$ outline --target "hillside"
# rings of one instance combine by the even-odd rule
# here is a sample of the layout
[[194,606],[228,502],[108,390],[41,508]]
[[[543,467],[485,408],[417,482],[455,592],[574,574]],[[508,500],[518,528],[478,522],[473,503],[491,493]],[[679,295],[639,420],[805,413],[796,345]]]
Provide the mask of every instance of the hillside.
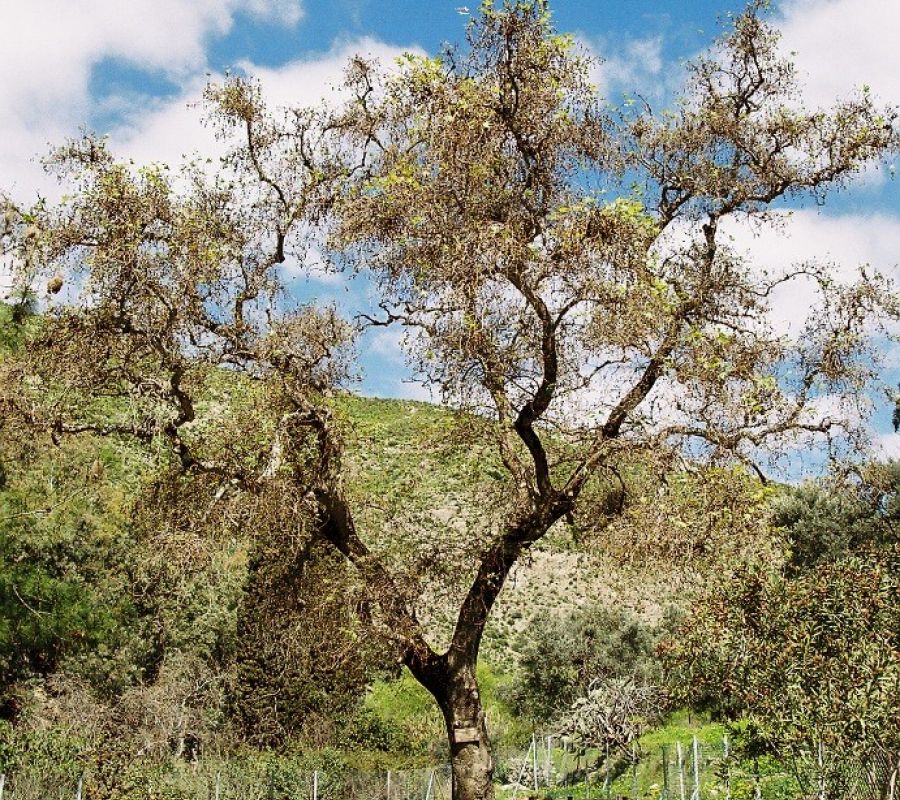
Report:
[[[9,413],[0,420],[0,772],[14,776],[12,800],[69,794],[80,778],[89,798],[179,800],[223,790],[287,798],[322,775],[323,790],[378,796],[389,770],[405,784],[405,797],[422,796],[448,756],[443,721],[428,693],[398,664],[396,653],[371,627],[371,588],[328,546],[311,535],[302,497],[236,492],[215,476],[179,477],[169,451],[116,437],[36,435]],[[508,784],[528,772],[527,750],[536,731],[566,732],[565,746],[541,751],[548,792],[559,776],[612,781],[613,790],[654,798],[678,747],[703,754],[703,784],[720,787],[722,769],[734,767],[735,784],[748,791],[760,781],[791,797],[796,781],[770,744],[785,733],[806,738],[824,714],[830,723],[889,726],[895,708],[883,699],[897,663],[890,650],[893,520],[900,471],[890,466],[869,485],[840,489],[767,487],[737,469],[691,465],[664,472],[650,458],[621,466],[627,491],[621,514],[605,515],[603,490],[577,517],[557,526],[518,561],[500,595],[484,637],[478,677],[495,753],[495,781]],[[341,431],[346,488],[361,536],[393,573],[436,648],[445,647],[460,597],[471,581],[474,557],[510,500],[486,420],[425,403],[340,394],[328,402]],[[271,420],[258,412],[258,391],[232,371],[202,373],[196,425],[221,431],[221,445],[258,464],[272,455],[255,444]],[[598,675],[603,687],[631,686],[651,704],[628,714],[641,764],[629,773],[627,756],[611,756],[572,721],[576,708],[585,708]],[[8,366],[35,318],[20,327],[0,304],[0,371]],[[824,706],[815,682],[824,672],[843,686]],[[126,411],[119,401],[101,399],[92,412],[119,419]],[[694,605],[697,593],[715,573],[735,574]],[[884,632],[880,651],[858,641],[868,626]],[[871,675],[880,695],[854,689],[858,670]],[[851,763],[869,766],[874,746],[864,741]],[[744,749],[731,765],[722,751],[729,736]],[[847,646],[835,656],[821,619]],[[677,668],[661,683],[662,651]],[[766,717],[752,717],[760,697],[769,703]],[[691,624],[676,630],[670,624],[679,611]],[[780,508],[780,530],[769,526],[774,507]],[[809,753],[808,739],[797,738],[799,756]],[[594,787],[582,782],[575,796],[590,796]],[[805,671],[803,684],[791,683],[792,670]]]
[[[166,503],[153,479],[164,463],[160,455],[114,437],[35,438],[9,418],[0,430],[0,566],[6,622],[0,629],[7,718],[15,718],[29,708],[39,717],[57,712],[41,708],[44,682],[71,679],[84,683],[102,702],[158,683],[171,668],[177,675],[195,661],[221,678],[237,651],[239,614],[258,538],[244,521],[222,522],[221,532],[205,531],[174,514],[158,520],[153,508]],[[344,430],[348,489],[359,510],[358,523],[368,543],[407,571],[421,596],[417,609],[438,647],[448,631],[458,593],[467,584],[466,567],[489,508],[503,504],[504,474],[479,424],[427,403],[341,396],[334,408]],[[514,670],[533,621],[563,615],[589,601],[630,608],[647,621],[656,621],[675,596],[679,577],[673,569],[661,574],[616,569],[610,557],[575,543],[568,529],[561,529],[532,550],[507,582],[485,637],[484,659],[496,669]],[[219,396],[236,390],[231,376],[223,375],[211,382],[203,413],[215,420]],[[0,347],[15,348],[24,330],[12,322],[10,308],[0,305]]]
[[[465,531],[476,526],[493,493],[502,490],[504,476],[496,455],[485,439],[473,440],[469,425],[460,425],[450,410],[424,403],[348,396],[340,400],[348,423],[347,462],[360,505],[369,508],[363,522],[375,529],[388,526],[383,515],[391,508],[401,508],[413,524],[420,526],[414,535],[428,537],[427,529],[457,533],[465,543]],[[655,570],[653,563],[623,566],[597,547],[578,545],[567,528],[563,527],[531,550],[528,557],[516,566],[502,592],[486,634],[485,655],[495,666],[515,664],[522,636],[533,619],[564,614],[589,602],[599,601],[612,607],[625,607],[649,622],[659,621],[664,606],[674,603],[690,572],[684,564]],[[437,641],[449,620],[425,606],[422,613],[432,624]]]

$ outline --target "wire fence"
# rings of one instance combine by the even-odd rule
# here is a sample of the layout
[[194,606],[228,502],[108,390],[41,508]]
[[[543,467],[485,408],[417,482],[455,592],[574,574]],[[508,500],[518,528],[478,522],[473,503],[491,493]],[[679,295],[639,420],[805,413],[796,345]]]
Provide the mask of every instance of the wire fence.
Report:
[[201,765],[193,769],[157,770],[145,776],[120,776],[123,785],[112,793],[109,779],[89,772],[76,778],[69,774],[52,774],[45,770],[40,773],[24,770],[8,776],[0,775],[0,800],[91,800],[96,797],[118,796],[146,800],[175,798],[187,800],[451,800],[451,773],[448,765],[420,769],[377,771],[345,769],[329,772],[323,771],[273,770],[267,774],[241,766],[221,765],[220,769]]
[[[900,757],[877,757],[865,766],[844,758],[837,768],[821,747],[810,752],[805,762],[789,773],[780,763],[762,758],[750,761],[737,759],[727,737],[713,743],[692,739],[641,751],[637,747],[613,753],[576,753],[553,736],[534,736],[528,749],[497,764],[502,783],[497,794],[505,800],[552,797],[585,800],[863,800],[900,800]],[[125,774],[94,772],[74,775],[71,768],[57,772],[23,770],[0,776],[0,800],[90,800],[94,798],[120,797],[138,800],[372,800],[452,800],[452,779],[449,764],[419,769],[371,771],[350,769],[304,770],[229,762],[199,763],[179,769],[159,769]]]
[[865,764],[839,754],[827,754],[822,746],[813,748],[786,770],[784,764],[770,757],[750,759],[737,757],[727,736],[716,742],[701,742],[697,737],[641,751],[636,746],[616,752],[571,752],[564,746],[554,746],[553,736],[534,737],[527,752],[521,757],[515,779],[505,787],[513,800],[553,792],[561,787],[580,787],[579,797],[593,800],[806,800],[900,800],[900,752],[892,757],[875,755]]

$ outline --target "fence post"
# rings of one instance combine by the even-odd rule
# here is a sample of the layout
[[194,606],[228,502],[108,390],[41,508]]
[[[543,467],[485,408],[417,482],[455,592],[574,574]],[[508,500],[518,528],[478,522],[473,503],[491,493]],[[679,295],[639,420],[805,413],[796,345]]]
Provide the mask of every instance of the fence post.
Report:
[[389,769],[387,770],[386,791],[386,800],[390,800],[391,792],[391,770]]
[[632,759],[631,757],[632,764],[632,792],[634,800],[638,800],[638,791],[637,768],[637,759],[636,746],[632,742]]
[[761,784],[758,758],[754,758],[754,800],[762,800]]
[[552,735],[548,735],[546,738],[545,763],[545,785],[548,789],[550,785],[550,779],[552,768]]
[[676,749],[677,765],[679,781],[679,794],[680,800],[686,800],[685,789],[685,784],[684,765],[682,748],[680,742],[676,742]]
[[435,772],[432,768],[430,773],[428,782],[426,790],[425,800],[432,800],[433,785]]
[[819,800],[827,800],[825,775],[824,766],[824,750],[821,738],[817,744],[817,759],[819,774]]
[[532,740],[532,758],[533,780],[533,787],[536,793],[538,789],[538,759],[536,733],[533,733]]
[[606,756],[604,764],[605,768],[604,789],[607,800],[609,799],[611,792],[610,774],[609,755],[609,745],[607,741],[606,746]]
[[5,781],[6,777],[4,772],[4,774],[0,774],[0,800],[3,800],[4,791],[5,785]]
[[83,775],[78,778],[76,793],[76,800],[82,800],[83,782]]
[[696,734],[693,738],[693,773],[694,789],[692,795],[692,800],[700,800],[700,778],[699,755],[699,743]]
[[214,796],[215,800],[220,800],[221,780],[221,772],[217,771],[216,773],[214,789]]
[[729,742],[727,733],[723,735],[723,744],[724,762],[725,768],[724,772],[725,786],[725,800],[731,800],[730,771],[730,761]]
[[314,769],[313,776],[313,800],[318,800],[318,771]]
[[668,767],[668,755],[666,746],[661,746],[662,761],[663,783],[663,796],[665,800],[669,800],[670,794]]

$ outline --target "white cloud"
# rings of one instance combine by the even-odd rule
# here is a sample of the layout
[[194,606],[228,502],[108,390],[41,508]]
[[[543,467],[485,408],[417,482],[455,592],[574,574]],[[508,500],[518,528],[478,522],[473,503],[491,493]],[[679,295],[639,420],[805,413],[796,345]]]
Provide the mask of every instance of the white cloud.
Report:
[[398,327],[394,327],[375,331],[368,338],[368,350],[372,353],[395,363],[405,363],[406,357],[404,347],[405,333],[403,329]]
[[439,402],[439,398],[429,386],[414,380],[398,380],[395,386],[396,393],[388,395],[397,399],[409,400],[434,404]]
[[900,69],[898,65],[897,44],[900,39],[900,4],[895,0],[783,0],[777,25],[782,30],[784,50],[796,52],[795,60],[804,86],[804,98],[810,106],[831,104],[837,98],[847,97],[864,84],[869,85],[874,93],[885,102],[897,102],[900,98]]
[[[615,42],[605,39],[579,37],[578,42],[589,57],[593,59],[590,75],[591,80],[596,86],[600,95],[615,103],[620,100],[620,95],[631,95],[638,94],[647,99],[659,100],[674,86],[681,71],[664,63],[662,55],[663,37],[656,36]],[[664,66],[669,68],[664,73]]]
[[362,344],[364,372],[362,388],[365,394],[380,397],[413,400],[435,403],[440,399],[429,385],[410,377],[407,367],[407,348],[406,339],[415,334],[398,327],[369,330],[364,335]]
[[267,101],[274,106],[297,106],[310,105],[333,97],[350,58],[357,55],[378,60],[384,68],[392,69],[397,58],[405,53],[425,54],[419,47],[399,47],[391,46],[371,37],[363,37],[358,39],[338,41],[328,53],[310,58],[296,60],[275,68],[260,67],[247,61],[238,64],[241,68],[261,81]]
[[[848,282],[856,277],[860,266],[869,265],[871,273],[878,272],[896,280],[900,277],[900,217],[884,214],[864,214],[828,215],[806,209],[775,214],[774,222],[752,227],[740,220],[731,219],[725,228],[738,251],[745,253],[755,267],[775,275],[783,273],[792,266],[813,259],[820,263],[833,265],[836,277]],[[796,279],[777,288],[772,301],[771,318],[774,329],[780,333],[798,333],[815,303],[817,289],[810,279]]]
[[261,19],[290,26],[296,25],[304,17],[304,9],[301,0],[245,0],[244,7],[251,14]]
[[[140,164],[155,161],[177,164],[183,156],[195,152],[214,156],[222,152],[223,144],[215,140],[212,130],[202,124],[202,111],[197,105],[207,80],[223,80],[221,75],[192,77],[178,97],[133,110],[122,125],[111,133],[115,153],[126,154]],[[238,64],[241,70],[260,81],[265,99],[270,108],[311,105],[332,97],[350,58],[357,54],[377,59],[388,66],[403,52],[421,52],[415,48],[392,47],[371,38],[342,42],[323,55],[292,61],[278,67],[262,67],[245,60]]]
[[300,230],[297,237],[305,244],[300,251],[292,254],[288,253],[285,261],[281,268],[283,279],[289,284],[300,281],[315,284],[317,288],[341,288],[347,285],[348,279],[346,275],[328,265],[323,255],[321,244],[314,240],[314,233],[306,230]]
[[886,433],[876,437],[873,448],[875,457],[881,459],[900,459],[900,433]]
[[[734,250],[760,278],[775,279],[802,265],[814,264],[826,268],[836,280],[848,284],[858,279],[860,267],[865,267],[869,275],[880,274],[900,284],[900,216],[887,213],[826,214],[812,209],[769,211],[766,218],[739,216],[726,217],[719,226],[720,243]],[[812,278],[800,276],[777,286],[770,297],[770,321],[777,334],[797,334],[816,305],[818,287]],[[687,249],[702,237],[699,223],[671,225],[659,247],[660,255]]]
[[[117,157],[134,159],[137,163],[162,162],[176,165],[196,152],[215,159],[225,147],[202,122],[202,109],[197,107],[207,79],[223,80],[221,75],[208,75],[206,51],[210,38],[226,34],[240,14],[286,25],[296,24],[303,14],[301,0],[135,0],[120,4],[107,0],[85,0],[79,3],[45,0],[22,3],[0,0],[0,28],[6,35],[0,47],[0,188],[27,204],[39,193],[54,199],[62,190],[41,168],[37,158],[79,131],[98,112],[120,122],[110,133],[111,146]],[[389,67],[403,51],[369,38],[338,42],[329,52],[274,67],[260,67],[246,60],[238,66],[261,80],[267,101],[273,106],[310,104],[331,96],[332,87],[339,83],[349,57],[358,54],[379,59]],[[175,97],[159,98],[137,93],[96,98],[90,95],[91,72],[106,59],[118,59],[150,74],[163,75],[180,88]],[[304,280],[323,302],[328,292],[346,290],[346,277],[327,271],[321,263],[321,254],[314,248],[300,262],[286,265],[286,276],[295,287]],[[10,280],[6,264],[0,264],[0,295],[8,292]]]
[[279,24],[296,24],[302,16],[301,0],[185,0],[28,0],[0,0],[0,30],[4,31],[0,51],[0,184],[23,198],[33,197],[34,188],[52,192],[52,186],[32,157],[46,151],[47,144],[74,135],[89,118],[93,101],[88,90],[93,69],[106,59],[121,60],[133,66],[181,82],[204,67],[208,39],[228,33],[239,13]]

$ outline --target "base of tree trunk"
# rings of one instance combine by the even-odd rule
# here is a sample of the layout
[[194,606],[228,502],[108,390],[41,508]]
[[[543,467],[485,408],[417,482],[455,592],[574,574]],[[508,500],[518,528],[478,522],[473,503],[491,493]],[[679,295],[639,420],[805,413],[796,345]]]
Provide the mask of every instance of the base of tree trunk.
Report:
[[490,747],[485,738],[481,738],[477,741],[463,744],[455,743],[451,745],[452,759],[451,763],[452,773],[452,800],[493,800],[494,795],[493,782],[493,760]]

